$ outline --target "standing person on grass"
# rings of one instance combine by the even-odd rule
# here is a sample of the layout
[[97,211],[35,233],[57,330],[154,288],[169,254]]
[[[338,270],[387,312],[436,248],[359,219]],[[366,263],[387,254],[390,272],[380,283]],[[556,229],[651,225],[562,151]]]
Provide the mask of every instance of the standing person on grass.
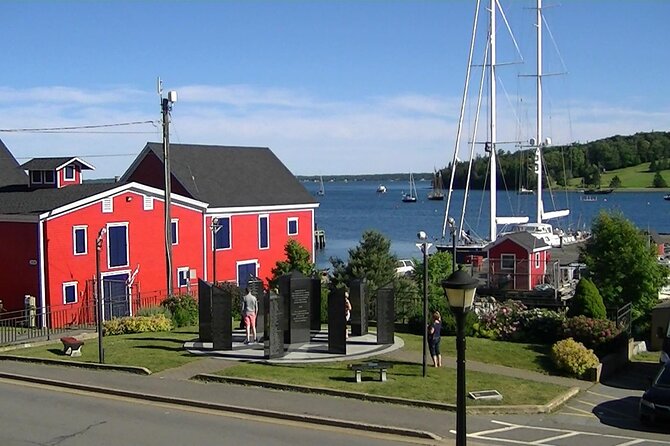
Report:
[[246,337],[244,344],[248,344],[256,341],[256,315],[258,308],[257,298],[252,294],[248,288],[245,288],[245,294],[242,300],[242,315],[244,323],[245,323]]
[[345,337],[347,338],[349,337],[349,333],[348,324],[350,323],[351,313],[352,307],[349,298],[349,294],[346,290],[344,295],[345,301]]
[[441,367],[442,365],[440,348],[441,334],[441,314],[436,310],[433,314],[433,321],[427,326],[428,334],[428,344],[431,357],[433,361],[434,367]]

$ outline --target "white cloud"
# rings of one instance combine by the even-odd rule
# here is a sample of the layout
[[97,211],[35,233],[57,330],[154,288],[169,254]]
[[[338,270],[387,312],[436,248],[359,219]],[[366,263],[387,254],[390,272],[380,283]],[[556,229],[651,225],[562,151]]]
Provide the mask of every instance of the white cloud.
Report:
[[[278,88],[257,88],[248,85],[216,86],[193,85],[177,88],[179,99],[172,111],[172,141],[176,143],[198,143],[270,147],[295,174],[418,172],[444,166],[451,161],[460,99],[410,93],[348,101],[327,100],[304,92]],[[88,125],[159,119],[159,105],[155,93],[120,87],[98,92],[59,87],[43,87],[23,90],[0,88],[0,129]],[[160,140],[160,129],[149,125],[113,130],[148,132],[136,134],[80,134],[0,133],[0,137],[17,157],[60,155],[94,155],[89,161],[97,167],[90,177],[107,177],[121,175],[146,142]],[[650,110],[582,101],[571,103],[569,108],[554,106],[545,122],[545,135],[551,136],[555,144],[590,140],[617,134],[629,134],[642,131],[667,129],[670,114],[669,110]],[[521,130],[512,113],[502,113],[499,119],[499,140],[526,140],[525,133],[532,133],[532,124]],[[462,140],[467,141],[472,137],[466,126]]]

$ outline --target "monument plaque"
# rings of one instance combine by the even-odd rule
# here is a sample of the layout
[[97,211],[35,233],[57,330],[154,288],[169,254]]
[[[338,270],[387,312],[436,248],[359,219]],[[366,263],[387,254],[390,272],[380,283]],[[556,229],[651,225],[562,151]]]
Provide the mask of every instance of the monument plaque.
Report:
[[349,298],[352,306],[351,317],[352,336],[362,336],[368,334],[368,307],[365,294],[365,281],[361,279],[355,279],[350,282]]
[[284,299],[285,304],[283,320],[285,321],[285,326],[284,339],[286,344],[301,344],[309,342],[310,338],[310,297],[311,279],[297,271],[293,271],[290,275],[281,276],[287,278],[280,282],[280,291]]
[[320,278],[316,277],[317,278],[311,278],[310,307],[310,330],[317,331],[321,331],[321,282]]
[[211,319],[211,284],[200,279],[198,281],[198,300],[199,322],[199,342],[212,342]]
[[393,288],[380,288],[377,293],[377,344],[394,344],[394,327],[395,319],[394,296],[394,292]]
[[216,285],[212,287],[212,316],[211,325],[213,349],[218,350],[232,350],[232,295],[228,289],[224,290]]
[[346,326],[344,289],[337,289],[331,291],[328,296],[328,352],[332,354],[346,354]]
[[267,305],[265,308],[264,320],[265,324],[264,330],[265,334],[264,347],[264,357],[267,359],[279,358],[285,355],[284,344],[284,337],[282,325],[282,297],[270,291],[267,296]]

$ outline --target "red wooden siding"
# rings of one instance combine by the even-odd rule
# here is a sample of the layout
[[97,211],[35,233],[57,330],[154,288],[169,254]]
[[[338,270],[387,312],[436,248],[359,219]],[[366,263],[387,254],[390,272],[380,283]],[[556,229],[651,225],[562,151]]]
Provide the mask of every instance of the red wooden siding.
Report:
[[22,310],[24,306],[24,295],[29,294],[33,296],[38,296],[38,275],[39,267],[37,262],[39,258],[38,253],[38,223],[0,222],[0,263],[0,279],[1,287],[0,298],[4,308],[8,311]]
[[[164,164],[152,153],[150,153],[141,160],[137,168],[133,173],[126,181],[129,182],[136,182],[154,187],[158,189],[164,189]],[[190,197],[190,195],[179,182],[172,178],[171,185],[172,193],[178,194],[183,196]]]
[[76,165],[73,165],[74,169],[74,179],[69,180],[65,178],[65,168],[56,171],[57,181],[57,187],[63,187],[71,185],[80,184],[82,183],[82,173],[80,167]]
[[[72,308],[74,316],[79,305],[86,300],[91,304],[91,296],[86,293],[86,281],[94,278],[96,259],[95,243],[100,229],[111,223],[128,223],[128,267],[107,268],[107,235],[104,240],[100,257],[101,272],[132,272],[140,265],[134,284],[144,291],[165,290],[165,265],[163,200],[154,199],[153,210],[144,210],[143,195],[137,192],[127,191],[113,198],[113,213],[102,213],[102,206],[100,201],[47,221],[45,228],[45,237],[47,241],[46,267],[48,277],[47,302],[53,309]],[[186,266],[199,272],[203,270],[202,247],[202,214],[200,210],[186,208],[173,204],[172,218],[179,221],[178,244],[173,246],[173,277],[176,289],[177,267]],[[87,225],[87,239],[88,251],[86,255],[74,255],[72,230],[74,226]],[[78,304],[64,304],[62,283],[78,281]]]
[[[489,278],[491,285],[520,290],[530,290],[540,284],[544,283],[546,275],[546,270],[550,255],[548,249],[536,252],[528,251],[522,246],[509,239],[501,242],[489,250]],[[510,254],[515,256],[515,264],[513,269],[502,269],[501,260],[503,254]],[[539,253],[539,266],[536,266],[535,255]]]
[[[265,281],[271,277],[271,271],[279,260],[285,260],[284,248],[289,239],[294,239],[307,249],[313,260],[313,212],[309,210],[298,210],[276,212],[221,215],[230,217],[231,239],[231,249],[217,249],[217,263],[216,281],[237,281],[237,262],[247,262],[258,261],[258,276]],[[267,215],[269,219],[269,249],[259,249],[259,215]],[[211,230],[207,230],[207,247],[208,279],[213,281],[212,266],[212,246]],[[297,218],[298,224],[298,234],[293,236],[288,236],[288,218]],[[211,217],[207,217],[207,228],[211,228]]]

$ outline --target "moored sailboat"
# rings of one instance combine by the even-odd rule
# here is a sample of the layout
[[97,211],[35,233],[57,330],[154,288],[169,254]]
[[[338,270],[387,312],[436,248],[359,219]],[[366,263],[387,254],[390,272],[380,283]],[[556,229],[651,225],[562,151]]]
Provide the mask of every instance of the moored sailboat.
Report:
[[405,202],[409,203],[413,203],[417,201],[417,199],[416,188],[414,180],[413,175],[410,171],[409,178],[409,192],[407,193],[403,193],[402,201]]
[[444,195],[443,188],[441,171],[437,170],[434,174],[433,181],[433,186],[431,192],[429,192],[427,196],[428,200],[433,200],[440,201],[444,200]]

